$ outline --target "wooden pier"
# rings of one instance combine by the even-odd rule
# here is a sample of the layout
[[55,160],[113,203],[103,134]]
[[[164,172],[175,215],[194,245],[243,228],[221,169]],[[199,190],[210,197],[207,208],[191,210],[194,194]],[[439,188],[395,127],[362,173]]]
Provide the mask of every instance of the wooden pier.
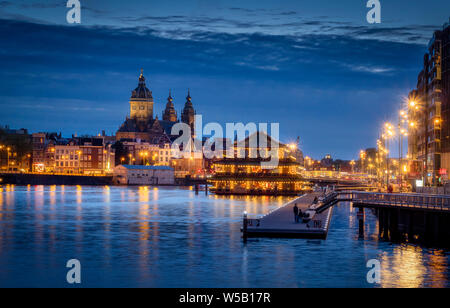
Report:
[[323,193],[314,192],[304,195],[289,202],[283,206],[259,218],[251,218],[244,216],[244,224],[243,229],[244,237],[282,237],[305,238],[313,238],[326,239],[332,213],[332,207],[327,207],[327,203],[320,203],[315,211],[310,211],[313,215],[308,222],[304,222],[300,217],[299,222],[295,222],[295,218],[293,208],[295,204],[304,213],[310,208],[314,201],[315,197],[321,197]]
[[379,226],[379,237],[391,241],[421,242],[442,247],[450,247],[450,196],[446,195],[439,195],[404,193],[400,194],[388,193],[375,193],[355,191],[349,191],[347,192],[340,192],[337,198],[338,202],[352,202],[353,207],[358,208],[359,231],[360,237],[364,237],[364,208],[372,209],[378,218]]

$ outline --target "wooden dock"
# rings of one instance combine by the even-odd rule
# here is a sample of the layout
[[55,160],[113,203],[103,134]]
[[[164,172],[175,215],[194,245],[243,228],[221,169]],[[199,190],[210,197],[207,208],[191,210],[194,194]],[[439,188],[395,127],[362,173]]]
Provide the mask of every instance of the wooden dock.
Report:
[[[243,228],[244,236],[253,237],[283,237],[306,238],[315,238],[326,239],[332,213],[332,207],[325,208],[323,211],[318,211],[308,223],[302,222],[301,217],[299,222],[295,222],[293,208],[295,203],[303,213],[311,206],[315,197],[320,197],[322,193],[315,192],[304,195],[289,202],[283,206],[259,218],[244,218],[244,226]],[[247,223],[247,227],[245,229],[245,223]]]

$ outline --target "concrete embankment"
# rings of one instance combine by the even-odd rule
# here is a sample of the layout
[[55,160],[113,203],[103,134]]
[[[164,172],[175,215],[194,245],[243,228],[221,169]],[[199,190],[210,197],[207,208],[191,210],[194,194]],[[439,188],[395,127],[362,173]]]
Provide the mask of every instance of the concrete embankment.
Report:
[[64,175],[42,174],[20,173],[0,173],[0,184],[28,185],[112,185],[112,176],[93,176],[71,175]]

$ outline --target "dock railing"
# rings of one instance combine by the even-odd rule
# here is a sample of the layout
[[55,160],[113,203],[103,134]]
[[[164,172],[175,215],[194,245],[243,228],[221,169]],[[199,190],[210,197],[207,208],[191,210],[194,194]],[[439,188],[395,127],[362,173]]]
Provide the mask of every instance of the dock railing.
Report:
[[353,203],[381,205],[386,206],[406,207],[413,208],[420,208],[436,210],[450,211],[450,196],[446,195],[435,195],[413,194],[377,193],[353,191],[349,192],[341,192],[339,195],[338,200],[345,201],[352,201]]

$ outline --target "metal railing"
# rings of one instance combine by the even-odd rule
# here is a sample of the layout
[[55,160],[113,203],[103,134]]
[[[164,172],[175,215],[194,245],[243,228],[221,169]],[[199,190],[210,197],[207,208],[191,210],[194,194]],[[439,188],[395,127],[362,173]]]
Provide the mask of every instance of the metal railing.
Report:
[[345,192],[341,193],[338,199],[351,201],[355,203],[377,204],[385,206],[390,206],[414,208],[418,208],[438,210],[450,211],[450,196],[444,195],[407,194],[381,193],[360,192],[355,191],[351,192]]

